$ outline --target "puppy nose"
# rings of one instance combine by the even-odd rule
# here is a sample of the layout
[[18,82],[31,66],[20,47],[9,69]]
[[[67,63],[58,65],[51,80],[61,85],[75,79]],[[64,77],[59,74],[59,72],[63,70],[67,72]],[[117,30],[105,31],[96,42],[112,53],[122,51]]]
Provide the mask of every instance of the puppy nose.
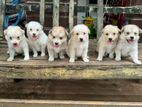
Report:
[[80,38],[81,43],[83,40],[83,38]]
[[112,38],[109,38],[109,41],[112,41]]
[[17,43],[13,43],[14,46],[17,46]]
[[58,45],[57,41],[55,44],[56,45]]
[[33,32],[33,36],[36,36],[35,32],[34,34]]
[[131,40],[135,39],[133,38],[135,37],[130,37]]

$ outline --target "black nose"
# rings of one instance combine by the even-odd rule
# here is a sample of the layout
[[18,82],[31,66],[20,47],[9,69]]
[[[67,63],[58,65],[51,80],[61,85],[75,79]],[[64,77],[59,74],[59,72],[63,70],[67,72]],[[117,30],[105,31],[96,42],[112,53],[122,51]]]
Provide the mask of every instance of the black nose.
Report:
[[83,42],[83,40],[84,39],[80,38],[80,41]]
[[35,32],[34,34],[33,32],[33,36],[36,36]]
[[17,46],[17,43],[13,43],[14,46]]
[[131,40],[135,39],[133,38],[135,37],[130,37]]
[[55,44],[56,45],[58,45],[57,41]]
[[109,41],[112,41],[112,38],[109,38]]

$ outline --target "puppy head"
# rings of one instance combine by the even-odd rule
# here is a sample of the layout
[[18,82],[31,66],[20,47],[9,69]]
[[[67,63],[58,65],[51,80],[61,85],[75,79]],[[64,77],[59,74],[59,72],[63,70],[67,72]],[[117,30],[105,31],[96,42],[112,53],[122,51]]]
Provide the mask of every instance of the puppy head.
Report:
[[37,40],[40,36],[40,35],[43,31],[43,26],[39,23],[35,21],[32,21],[30,22],[25,25],[27,29],[27,33],[30,39],[33,40]]
[[71,34],[71,38],[73,38],[73,39],[78,41],[82,43],[86,41],[88,41],[89,37],[90,30],[89,29],[86,25],[82,24],[78,24],[80,25],[77,25],[72,29]]
[[110,25],[106,25],[102,31],[102,35],[108,43],[112,43],[117,41],[119,37],[119,35],[120,29],[116,26]]
[[19,46],[20,42],[22,41],[25,36],[23,35],[25,35],[25,31],[23,30],[18,26],[9,26],[5,31],[4,29],[4,34],[6,39],[9,44],[15,48]]
[[64,27],[59,26],[57,27],[53,27],[49,32],[49,33],[48,37],[50,41],[53,46],[53,47],[57,48],[61,46],[63,43],[67,42],[67,39],[68,33]]
[[129,44],[134,44],[132,43],[138,42],[139,38],[139,34],[142,33],[142,31],[138,26],[134,25],[125,25],[121,30],[121,34],[120,39],[127,41]]

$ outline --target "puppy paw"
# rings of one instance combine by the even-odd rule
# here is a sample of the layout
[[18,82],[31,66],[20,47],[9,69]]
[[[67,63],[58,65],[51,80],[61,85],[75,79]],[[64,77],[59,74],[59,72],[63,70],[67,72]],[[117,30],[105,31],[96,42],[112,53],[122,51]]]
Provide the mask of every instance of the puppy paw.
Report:
[[102,58],[97,57],[99,58],[95,59],[98,61],[102,61]]
[[49,57],[48,61],[52,62],[53,60],[54,62],[54,58],[53,57]]
[[60,56],[60,59],[65,59],[65,56]]
[[25,57],[24,60],[25,61],[29,60],[29,57]]
[[135,60],[134,63],[136,64],[140,64],[138,65],[142,64],[142,62],[138,60]]
[[37,57],[39,55],[35,54],[34,53],[33,57]]
[[76,62],[75,61],[75,59],[74,58],[70,58],[69,62],[72,63]]
[[8,58],[7,60],[8,62],[13,61],[13,58]]
[[121,58],[117,57],[116,56],[115,61],[121,61]]
[[109,54],[109,58],[112,59],[114,58],[114,55],[113,54]]
[[42,58],[44,55],[45,57],[45,53],[41,53]]
[[88,58],[83,58],[84,63],[85,62],[89,62]]

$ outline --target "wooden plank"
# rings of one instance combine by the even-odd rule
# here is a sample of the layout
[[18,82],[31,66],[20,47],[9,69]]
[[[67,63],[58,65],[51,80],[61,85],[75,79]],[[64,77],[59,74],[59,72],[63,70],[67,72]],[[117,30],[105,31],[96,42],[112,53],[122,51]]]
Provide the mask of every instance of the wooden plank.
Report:
[[60,0],[53,0],[53,26],[59,26],[59,10]]
[[7,1],[4,0],[0,0],[0,36],[3,36],[3,29],[4,21],[5,7],[5,2]]
[[69,29],[71,32],[72,27],[73,29],[74,23],[74,0],[70,0],[69,7]]
[[104,14],[103,9],[103,0],[97,0],[98,4],[97,17],[97,38],[99,38],[101,34],[101,31],[103,27],[103,18]]
[[48,107],[46,106],[51,107],[95,107],[93,106],[102,107],[121,107],[119,106],[124,107],[141,107],[142,105],[142,103],[140,102],[105,102],[101,101],[103,102],[99,101],[66,101],[54,100],[56,101],[48,100],[24,100],[8,99],[1,99],[0,101],[0,105],[3,107],[26,107],[24,106],[29,107]]
[[72,66],[67,67],[63,67],[49,68],[41,68],[36,67],[32,69],[33,68],[26,66],[28,67],[16,67],[12,66],[14,67],[0,67],[0,78],[14,78],[31,79],[78,79],[76,80],[83,79],[141,79],[142,77],[142,66],[137,67],[133,68],[129,67],[131,68],[126,67],[126,68],[122,66],[121,68],[112,68],[112,66],[107,68],[100,66],[100,69],[94,66],[95,67],[85,67],[87,68],[77,66],[75,67],[70,67]]
[[40,17],[39,15],[40,19],[40,23],[44,26],[45,18],[45,0],[40,0]]

